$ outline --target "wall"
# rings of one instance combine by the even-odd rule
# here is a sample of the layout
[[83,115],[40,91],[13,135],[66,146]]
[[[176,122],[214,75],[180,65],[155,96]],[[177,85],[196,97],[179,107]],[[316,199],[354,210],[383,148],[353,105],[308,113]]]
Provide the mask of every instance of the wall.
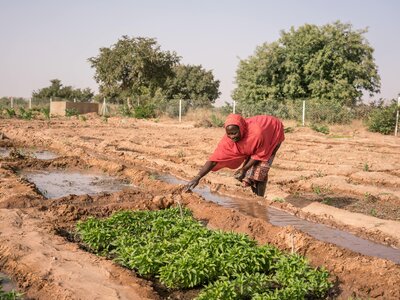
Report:
[[91,112],[99,113],[99,104],[97,103],[75,102],[57,101],[52,101],[50,105],[50,114],[52,115],[65,116],[66,114],[66,110],[77,110],[75,111],[79,114],[93,113]]

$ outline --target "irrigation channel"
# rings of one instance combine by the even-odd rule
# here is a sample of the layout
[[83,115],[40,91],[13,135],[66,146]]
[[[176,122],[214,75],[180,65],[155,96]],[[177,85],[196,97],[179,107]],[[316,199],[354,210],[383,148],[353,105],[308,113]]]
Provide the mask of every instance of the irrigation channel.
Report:
[[17,286],[11,279],[7,274],[0,272],[0,285],[3,290],[3,291],[7,292],[18,289],[17,288]]
[[[400,249],[396,249],[360,238],[350,233],[329,227],[325,225],[307,221],[285,212],[271,207],[266,207],[254,201],[249,201],[245,199],[224,196],[212,193],[209,187],[205,186],[195,187],[193,191],[199,194],[207,200],[211,201],[225,207],[237,209],[242,212],[254,217],[260,218],[266,220],[273,225],[282,227],[290,225],[310,235],[319,240],[326,242],[335,244],[341,247],[346,248],[364,255],[372,256],[390,260],[400,265]],[[186,182],[168,174],[161,174],[158,179],[171,184],[185,184]]]
[[[222,206],[236,209],[251,216],[266,220],[273,225],[282,227],[290,225],[322,241],[335,244],[361,254],[390,260],[400,265],[400,250],[372,242],[358,237],[350,233],[323,225],[305,220],[275,208],[264,206],[255,201],[250,200],[224,196],[211,192],[210,188],[206,186],[195,187],[194,191],[206,199]],[[29,181],[35,184],[41,193],[48,199],[58,198],[72,194],[79,195],[87,194],[92,195],[103,192],[115,192],[134,186],[121,180],[102,174],[85,173],[81,172],[30,170],[19,173]],[[157,178],[162,181],[172,184],[185,184],[186,182],[175,177],[169,174],[160,174]]]
[[[47,150],[31,149],[27,150],[21,149],[16,149],[16,151],[18,151],[24,154],[25,155],[30,155],[35,158],[37,159],[44,160],[48,160],[53,159],[58,157],[58,154],[55,153]],[[12,150],[9,148],[4,147],[0,147],[0,158],[5,158],[9,157]]]
[[132,187],[134,186],[121,180],[102,174],[98,174],[77,172],[55,171],[48,171],[38,170],[34,171],[30,170],[31,171],[23,171],[19,174],[24,177],[29,181],[34,183],[42,194],[45,197],[49,199],[62,197],[70,194],[79,195],[86,195],[84,194],[92,195],[104,192],[110,192],[108,193],[116,192],[128,187]]

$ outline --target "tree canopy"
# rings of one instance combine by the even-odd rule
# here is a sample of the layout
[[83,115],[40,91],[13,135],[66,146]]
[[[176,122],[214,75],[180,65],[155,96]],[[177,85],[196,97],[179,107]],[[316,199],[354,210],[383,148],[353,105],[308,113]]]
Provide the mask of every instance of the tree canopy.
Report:
[[138,96],[139,95],[154,96],[156,90],[163,87],[167,78],[173,75],[172,67],[179,62],[179,58],[175,52],[161,51],[160,47],[155,39],[151,38],[137,37],[130,38],[124,35],[117,43],[108,48],[100,48],[100,53],[97,57],[92,57],[88,59],[95,71],[95,79],[99,85],[99,91],[102,96],[112,99]]
[[90,88],[80,89],[75,89],[70,86],[63,86],[60,79],[54,79],[50,80],[51,84],[50,86],[37,90],[32,93],[32,99],[42,99],[57,98],[69,100],[75,100],[79,102],[83,102],[88,101],[92,99],[94,94]]
[[173,68],[174,76],[169,77],[166,83],[163,93],[167,99],[179,99],[186,100],[191,107],[201,107],[208,106],[213,103],[220,96],[219,87],[220,81],[214,79],[212,72],[204,69],[201,65],[197,66],[193,65],[178,65]]
[[360,100],[364,92],[368,92],[372,95],[380,90],[380,78],[373,56],[373,49],[364,37],[368,29],[358,30],[353,30],[351,25],[338,22],[321,26],[305,24],[296,30],[292,27],[288,32],[282,31],[279,39],[271,43],[266,43],[257,47],[254,54],[248,58],[240,61],[237,71],[236,78],[237,87],[234,91],[232,97],[240,104],[258,104],[270,101],[281,101],[289,99],[318,99],[326,101],[335,101],[342,105],[353,106]]

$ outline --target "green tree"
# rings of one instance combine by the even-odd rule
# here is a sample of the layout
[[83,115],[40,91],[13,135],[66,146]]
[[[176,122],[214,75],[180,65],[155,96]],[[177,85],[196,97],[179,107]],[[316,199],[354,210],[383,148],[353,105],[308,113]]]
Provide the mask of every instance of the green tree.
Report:
[[240,105],[257,105],[261,107],[270,105],[271,101],[277,102],[292,99],[325,99],[322,101],[333,101],[348,106],[354,106],[361,98],[364,91],[373,94],[379,92],[380,84],[380,79],[373,56],[373,49],[363,36],[368,30],[353,30],[351,25],[337,22],[319,27],[307,24],[300,27],[296,30],[292,27],[288,32],[282,31],[281,36],[276,42],[266,43],[256,48],[255,54],[239,62],[236,79],[237,87],[233,93],[233,99],[237,100]]
[[83,102],[89,101],[93,98],[94,94],[89,88],[81,89],[75,89],[70,86],[63,86],[60,79],[54,79],[50,80],[51,84],[50,86],[37,90],[32,93],[32,99],[47,99],[51,98],[55,99],[58,98],[72,101],[75,99],[76,101]]
[[214,79],[212,72],[204,69],[201,65],[197,66],[193,65],[178,65],[173,68],[174,76],[168,78],[164,89],[165,99],[179,99],[186,100],[187,104],[192,107],[207,107],[214,103],[219,96],[220,95],[219,88],[220,81]]
[[92,57],[88,59],[95,71],[95,79],[99,84],[99,91],[102,97],[106,97],[110,99],[124,98],[144,95],[153,97],[157,89],[162,88],[167,78],[173,75],[172,67],[179,62],[179,58],[175,52],[162,51],[154,38],[135,37],[131,38],[124,36],[109,48],[100,48],[100,53],[97,57]]

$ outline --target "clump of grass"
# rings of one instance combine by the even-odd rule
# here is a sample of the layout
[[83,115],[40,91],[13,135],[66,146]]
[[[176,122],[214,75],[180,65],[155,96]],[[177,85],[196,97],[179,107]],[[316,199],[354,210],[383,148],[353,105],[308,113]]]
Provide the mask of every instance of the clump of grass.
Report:
[[271,200],[274,202],[282,203],[286,201],[282,198],[280,197],[276,197]]
[[65,115],[68,117],[76,116],[79,115],[78,111],[76,109],[72,108],[73,109],[66,109],[65,111]]
[[294,132],[294,128],[292,127],[285,127],[284,129],[284,133],[290,133]]
[[370,171],[370,167],[368,163],[365,163],[363,167],[363,169],[365,172],[369,172]]

